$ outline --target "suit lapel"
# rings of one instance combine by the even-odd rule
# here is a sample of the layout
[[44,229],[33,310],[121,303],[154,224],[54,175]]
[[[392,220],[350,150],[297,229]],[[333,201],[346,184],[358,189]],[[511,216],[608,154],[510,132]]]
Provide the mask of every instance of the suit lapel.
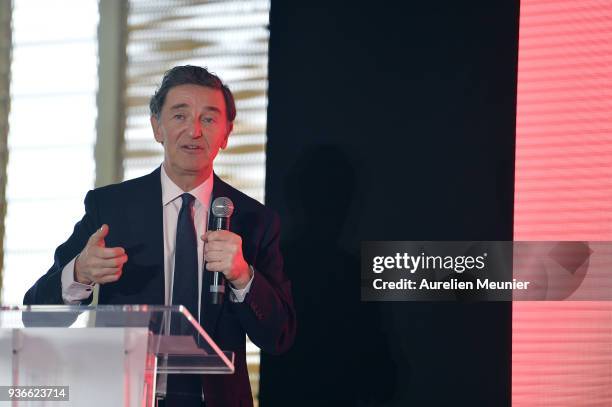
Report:
[[111,247],[119,246],[125,248],[129,259],[124,269],[124,273],[118,283],[104,286],[100,289],[100,304],[164,304],[165,281],[164,274],[163,215],[161,200],[161,191],[160,172],[159,167],[149,175],[129,181],[129,187],[119,184],[114,191],[115,195],[104,196],[103,207],[111,209],[104,219],[110,226],[109,234],[106,239],[106,244]]
[[152,254],[154,261],[161,271],[162,283],[161,300],[160,304],[165,304],[165,273],[164,250],[163,208],[162,201],[161,174],[161,167],[158,167],[151,175],[149,182],[151,182],[151,188],[152,194],[150,198],[151,206],[147,206],[143,209],[147,212],[147,216],[150,221],[150,226],[151,234],[149,238],[151,247],[154,247],[154,253]]
[[151,271],[155,270],[158,275],[156,279],[156,284],[149,288],[153,291],[146,294],[151,298],[155,298],[154,304],[165,304],[165,278],[163,219],[162,192],[161,187],[160,166],[148,176],[143,178],[143,189],[137,192],[142,195],[133,201],[140,203],[133,209],[131,222],[135,227],[135,232],[144,243],[144,247],[149,249],[144,253],[150,260],[144,260],[145,264],[151,264]]

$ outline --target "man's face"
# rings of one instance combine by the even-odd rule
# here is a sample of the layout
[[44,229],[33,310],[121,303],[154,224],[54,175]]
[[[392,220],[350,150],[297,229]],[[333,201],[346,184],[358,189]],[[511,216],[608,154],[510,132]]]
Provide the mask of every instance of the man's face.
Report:
[[164,145],[164,160],[166,172],[174,180],[192,176],[207,178],[212,170],[212,164],[219,150],[226,147],[229,134],[232,129],[232,123],[228,122],[224,97],[221,90],[192,84],[174,86],[167,93],[159,120],[155,116],[151,116],[151,123],[156,141]]

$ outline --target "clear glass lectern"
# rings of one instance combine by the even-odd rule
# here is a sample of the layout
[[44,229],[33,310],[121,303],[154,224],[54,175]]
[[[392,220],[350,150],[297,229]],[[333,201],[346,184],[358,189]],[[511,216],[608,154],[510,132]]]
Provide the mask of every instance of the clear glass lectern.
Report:
[[[121,305],[94,306],[44,306],[0,307],[0,389],[34,386],[45,388],[67,385],[69,396],[51,404],[55,406],[154,406],[157,374],[230,374],[234,372],[234,353],[221,350],[187,310],[182,306]],[[17,400],[19,406],[42,405],[36,397],[39,391],[16,399],[14,391],[10,400]],[[6,395],[0,394],[0,400],[7,400]]]

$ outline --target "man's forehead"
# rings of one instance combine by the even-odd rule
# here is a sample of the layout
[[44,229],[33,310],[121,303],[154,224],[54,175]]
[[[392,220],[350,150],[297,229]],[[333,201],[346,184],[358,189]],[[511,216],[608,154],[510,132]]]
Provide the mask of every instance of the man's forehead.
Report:
[[191,84],[180,85],[170,88],[166,96],[164,108],[169,109],[189,108],[192,107],[205,109],[206,108],[214,108],[213,110],[225,111],[225,101],[221,90],[204,86]]

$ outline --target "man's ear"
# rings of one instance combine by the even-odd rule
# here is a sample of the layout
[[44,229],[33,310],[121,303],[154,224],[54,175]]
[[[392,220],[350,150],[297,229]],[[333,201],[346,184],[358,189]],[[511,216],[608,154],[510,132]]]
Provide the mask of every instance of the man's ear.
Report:
[[223,142],[220,147],[221,149],[225,149],[227,146],[229,136],[233,129],[233,122],[229,122],[228,120],[227,132]]
[[150,121],[151,125],[154,135],[156,141],[162,144],[163,144],[163,137],[161,134],[160,128],[160,124],[156,116],[155,115],[151,115],[150,117]]

